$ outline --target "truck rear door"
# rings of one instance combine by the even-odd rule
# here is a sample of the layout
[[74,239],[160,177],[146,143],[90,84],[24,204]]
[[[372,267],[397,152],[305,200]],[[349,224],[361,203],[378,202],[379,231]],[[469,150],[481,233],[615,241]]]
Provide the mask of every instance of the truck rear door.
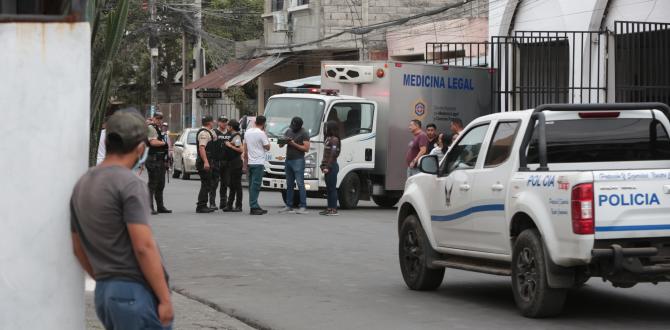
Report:
[[594,172],[594,201],[595,229],[596,239],[627,238],[670,236],[670,170],[627,170],[625,171],[600,171]]

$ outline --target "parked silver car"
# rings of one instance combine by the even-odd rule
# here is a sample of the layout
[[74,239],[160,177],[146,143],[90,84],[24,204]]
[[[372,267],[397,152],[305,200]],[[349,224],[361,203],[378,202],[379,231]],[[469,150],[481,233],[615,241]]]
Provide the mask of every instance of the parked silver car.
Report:
[[173,177],[176,178],[180,177],[185,180],[190,179],[190,174],[197,174],[197,170],[195,166],[197,155],[197,141],[196,136],[199,129],[195,128],[188,128],[183,131],[174,144],[174,166]]

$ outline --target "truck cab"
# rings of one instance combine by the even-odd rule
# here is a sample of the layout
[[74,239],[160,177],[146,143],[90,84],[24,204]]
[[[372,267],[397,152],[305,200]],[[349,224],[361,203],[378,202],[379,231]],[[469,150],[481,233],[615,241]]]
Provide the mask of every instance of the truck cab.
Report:
[[340,167],[337,182],[339,193],[339,201],[342,208],[355,208],[360,199],[366,199],[367,188],[363,186],[366,171],[373,169],[375,165],[374,159],[377,111],[376,102],[357,97],[338,95],[337,91],[316,89],[298,89],[296,93],[290,93],[271,96],[265,110],[267,121],[267,133],[272,147],[266,155],[265,174],[261,184],[263,189],[281,191],[285,199],[286,182],[284,168],[287,147],[280,147],[278,142],[289,127],[292,118],[296,116],[303,118],[303,127],[310,137],[311,147],[305,155],[305,188],[309,198],[324,198],[326,189],[325,179],[319,168],[323,154],[325,122],[333,120],[339,124],[341,137],[342,151],[338,159]]

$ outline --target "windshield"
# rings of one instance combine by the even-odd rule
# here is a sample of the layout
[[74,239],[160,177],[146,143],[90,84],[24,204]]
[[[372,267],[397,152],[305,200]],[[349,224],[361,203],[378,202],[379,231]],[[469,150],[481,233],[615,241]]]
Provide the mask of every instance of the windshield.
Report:
[[303,127],[310,137],[316,136],[319,132],[322,118],[325,106],[324,100],[312,99],[290,98],[276,98],[269,101],[265,111],[265,115],[267,119],[267,132],[270,137],[282,137],[290,125],[291,119],[296,116],[302,118],[303,122]]

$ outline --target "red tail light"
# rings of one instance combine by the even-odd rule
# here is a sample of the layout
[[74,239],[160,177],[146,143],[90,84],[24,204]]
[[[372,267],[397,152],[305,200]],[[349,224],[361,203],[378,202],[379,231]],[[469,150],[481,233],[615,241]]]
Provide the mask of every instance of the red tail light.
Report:
[[594,234],[594,203],[593,184],[591,183],[577,184],[572,190],[571,203],[573,233],[580,235],[587,235]]

